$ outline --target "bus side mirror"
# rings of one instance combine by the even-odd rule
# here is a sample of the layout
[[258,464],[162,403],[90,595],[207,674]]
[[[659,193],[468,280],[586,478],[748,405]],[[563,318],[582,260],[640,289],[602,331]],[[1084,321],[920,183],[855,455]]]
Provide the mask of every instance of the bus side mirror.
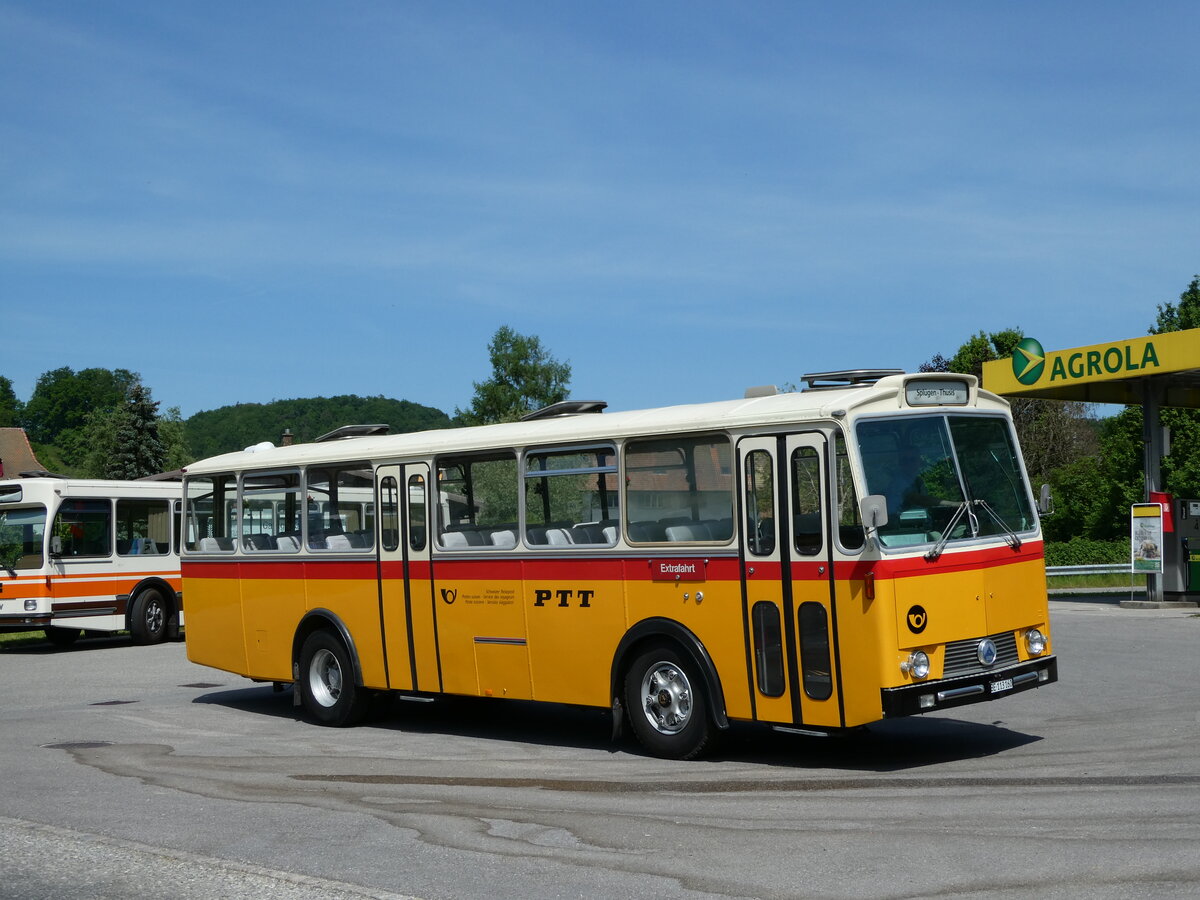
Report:
[[1050,485],[1045,483],[1041,485],[1038,504],[1038,511],[1041,516],[1047,516],[1052,515],[1054,511],[1053,500],[1051,494]]
[[884,495],[872,494],[862,498],[859,505],[861,520],[868,530],[879,529],[888,523],[887,501]]
[[50,553],[51,557],[61,557],[63,549],[61,536],[53,535],[50,540]]

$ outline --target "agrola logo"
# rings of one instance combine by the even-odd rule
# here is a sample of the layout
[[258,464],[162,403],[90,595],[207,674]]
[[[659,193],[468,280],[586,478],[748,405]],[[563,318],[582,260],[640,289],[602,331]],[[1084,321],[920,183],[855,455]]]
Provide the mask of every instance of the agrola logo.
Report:
[[1013,372],[1018,382],[1024,385],[1031,385],[1037,382],[1044,372],[1045,366],[1045,352],[1040,342],[1032,338],[1023,338],[1014,349],[1012,359]]

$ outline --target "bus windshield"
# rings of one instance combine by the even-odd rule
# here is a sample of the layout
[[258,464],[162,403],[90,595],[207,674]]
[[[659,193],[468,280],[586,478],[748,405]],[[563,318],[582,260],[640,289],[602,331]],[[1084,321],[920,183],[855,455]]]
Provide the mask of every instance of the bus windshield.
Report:
[[938,415],[916,418],[867,420],[859,423],[856,430],[869,493],[886,497],[888,521],[877,533],[884,548],[1001,536],[1019,545],[1017,534],[1033,530],[1036,524],[1018,452],[1005,418],[973,415]]
[[28,508],[0,509],[0,567],[11,570],[40,569],[43,563],[43,540],[46,523],[46,511],[43,506]]

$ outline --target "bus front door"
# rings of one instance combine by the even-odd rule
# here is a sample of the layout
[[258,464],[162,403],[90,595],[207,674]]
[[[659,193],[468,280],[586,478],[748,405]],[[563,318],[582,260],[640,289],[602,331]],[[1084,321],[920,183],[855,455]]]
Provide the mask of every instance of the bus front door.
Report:
[[833,565],[834,552],[831,529],[835,520],[829,443],[824,434],[814,432],[788,436],[784,439],[788,513],[784,521],[787,534],[780,536],[788,559],[785,569],[789,577],[793,635],[797,646],[794,687],[797,698],[798,722],[809,727],[837,728],[843,725],[836,659]]
[[428,500],[429,472],[427,464],[380,467],[377,477],[380,515],[380,585],[381,615],[388,661],[389,685],[392,689],[436,692],[441,690],[440,668],[437,648],[435,610],[430,562]]
[[760,721],[800,727],[838,727],[841,722],[831,644],[832,622],[832,570],[827,507],[829,496],[825,438],[820,432],[796,435],[746,438],[739,442],[742,535],[741,547],[750,679],[755,716]]

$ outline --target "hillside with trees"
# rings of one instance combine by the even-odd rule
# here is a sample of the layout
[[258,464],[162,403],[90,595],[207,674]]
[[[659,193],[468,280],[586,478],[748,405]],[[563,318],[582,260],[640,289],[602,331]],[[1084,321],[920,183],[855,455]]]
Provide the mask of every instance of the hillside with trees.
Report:
[[444,411],[403,400],[396,400],[380,396],[364,398],[352,394],[335,397],[280,400],[262,404],[257,403],[237,404],[197,413],[186,420],[184,430],[186,442],[195,458],[202,458],[243,448],[265,441],[279,444],[285,430],[290,430],[295,443],[308,442],[345,424],[388,424],[392,434],[449,427],[452,421]]
[[184,421],[177,407],[162,411],[138,373],[123,369],[88,369],[77,372],[66,366],[41,375],[28,402],[20,403],[8,378],[0,375],[0,427],[24,427],[37,458],[47,470],[76,477],[135,478],[179,468],[194,460],[267,441],[279,443],[286,428],[297,442],[308,441],[345,424],[388,424],[393,433],[448,427],[453,423],[445,412],[401,399],[349,396],[282,400],[263,404],[238,404],[201,412]]

